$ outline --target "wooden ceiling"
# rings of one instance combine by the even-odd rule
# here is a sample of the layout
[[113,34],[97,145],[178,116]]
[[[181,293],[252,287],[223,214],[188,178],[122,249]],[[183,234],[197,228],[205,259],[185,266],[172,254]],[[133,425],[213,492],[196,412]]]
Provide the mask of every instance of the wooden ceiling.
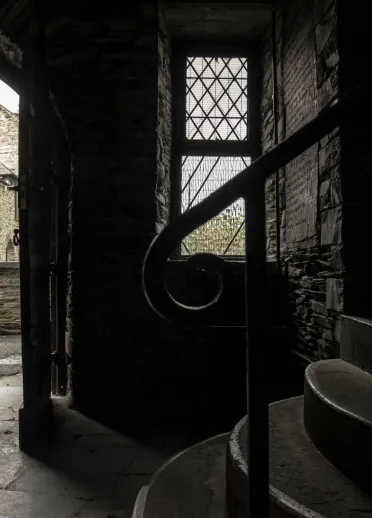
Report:
[[0,0],[0,31],[10,38],[13,42],[20,43],[26,34],[29,20],[32,9],[32,4],[31,0]]
[[230,2],[226,1],[204,2],[173,0],[164,4],[165,14],[168,29],[174,37],[192,39],[246,40],[259,38],[270,22],[271,14],[271,3],[266,0],[259,2]]
[[[166,16],[170,30],[179,36],[192,37],[232,37],[239,39],[246,37],[255,37],[268,25],[270,14],[271,0],[239,1],[217,0],[206,2],[201,2],[197,0],[162,0],[166,10]],[[32,8],[33,0],[0,0],[0,30],[14,42],[21,45],[23,39],[27,33]],[[50,0],[45,3],[50,9],[52,2],[63,8],[68,6],[76,8],[84,5],[88,9],[86,0]],[[129,2],[126,6],[122,6],[124,15],[125,9],[145,2],[150,4],[152,0],[136,0],[136,2]]]

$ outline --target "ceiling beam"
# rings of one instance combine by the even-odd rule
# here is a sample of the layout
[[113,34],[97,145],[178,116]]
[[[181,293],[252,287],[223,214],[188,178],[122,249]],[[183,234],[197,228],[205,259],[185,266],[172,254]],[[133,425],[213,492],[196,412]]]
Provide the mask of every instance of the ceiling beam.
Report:
[[19,95],[21,94],[21,86],[22,82],[21,77],[21,70],[14,65],[9,62],[5,57],[5,56],[0,54],[0,80],[4,81],[11,88]]
[[17,0],[11,3],[9,2],[7,7],[3,7],[0,11],[0,31],[10,38],[14,41],[18,41],[19,28],[21,27],[23,28],[25,23],[31,15],[32,9],[32,4],[31,0]]

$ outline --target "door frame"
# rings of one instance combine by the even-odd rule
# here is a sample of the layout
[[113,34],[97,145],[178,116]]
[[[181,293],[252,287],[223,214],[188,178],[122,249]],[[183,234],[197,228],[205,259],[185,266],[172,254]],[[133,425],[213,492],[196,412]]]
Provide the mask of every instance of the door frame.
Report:
[[[52,347],[57,345],[59,362],[53,368],[57,371],[58,385],[62,387],[67,385],[64,347],[65,330],[68,244],[68,212],[69,170],[66,166],[67,160],[59,167],[59,159],[57,165],[60,172],[57,190],[60,202],[56,208],[58,224],[55,239],[63,246],[58,246],[57,258],[58,264],[58,275],[56,279],[57,297],[49,298],[47,306],[38,296],[35,286],[35,260],[30,262],[30,244],[33,238],[30,234],[30,210],[35,212],[35,200],[34,189],[30,187],[30,170],[33,165],[31,139],[35,137],[35,132],[40,135],[40,127],[32,114],[35,108],[34,86],[38,81],[35,71],[45,70],[45,64],[38,62],[40,55],[37,50],[37,35],[34,28],[24,40],[22,69],[6,60],[5,56],[0,56],[0,78],[20,95],[19,125],[19,174],[18,183],[20,288],[23,389],[23,404],[19,411],[19,445],[22,450],[30,450],[45,436],[45,432],[53,428],[53,410],[51,396]],[[49,110],[50,129],[55,133],[59,158],[68,150],[64,129],[50,102],[49,84],[45,83],[44,88],[45,97],[43,110]],[[44,326],[47,333],[54,336],[45,337],[43,350],[37,361],[38,351],[37,336],[33,336],[32,327],[31,306],[40,305],[36,311],[45,315],[51,304],[51,309],[47,331],[44,317]],[[43,285],[49,284],[52,279],[51,250],[48,251],[48,265],[44,262]],[[50,181],[52,181],[52,170],[50,166]],[[54,390],[55,394],[63,394]]]

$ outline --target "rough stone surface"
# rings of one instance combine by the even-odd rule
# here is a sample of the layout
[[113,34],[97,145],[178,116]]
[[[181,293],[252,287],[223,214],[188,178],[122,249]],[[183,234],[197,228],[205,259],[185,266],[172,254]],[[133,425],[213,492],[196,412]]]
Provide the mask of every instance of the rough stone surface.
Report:
[[72,518],[127,518],[131,517],[136,496],[142,485],[147,484],[155,471],[172,455],[205,438],[205,434],[196,431],[192,434],[150,433],[144,430],[136,435],[116,431],[67,408],[61,400],[53,399],[59,434],[53,441],[44,441],[42,447],[28,455],[19,450],[18,437],[19,430],[18,411],[22,404],[22,376],[0,377],[0,517],[5,518],[15,517]]
[[171,76],[171,54],[170,41],[167,31],[166,25],[161,13],[159,13],[160,21],[159,25],[158,46],[158,100],[157,133],[158,138],[157,147],[157,180],[156,189],[157,211],[157,231],[160,232],[169,221],[170,189],[171,146],[172,142],[172,99]]
[[[151,4],[147,8],[136,6],[122,20],[109,15],[101,24],[88,12],[48,27],[48,58],[51,86],[65,126],[72,157],[72,181],[70,207],[70,233],[71,239],[67,318],[67,340],[71,399],[74,405],[83,411],[121,420],[166,421],[172,423],[193,419],[207,408],[211,415],[218,412],[216,394],[241,394],[241,399],[234,397],[234,421],[244,407],[244,333],[240,330],[195,329],[170,324],[162,320],[150,309],[143,293],[141,278],[143,259],[150,243],[167,219],[167,175],[169,168],[170,93],[167,89],[169,78],[169,59],[165,33]],[[228,354],[232,341],[236,347],[234,356]]]
[[[0,185],[0,262],[11,261],[18,261],[18,248],[13,246],[12,242],[14,229],[18,227],[18,216],[17,199],[15,191],[10,191],[2,185]],[[16,173],[18,168],[18,115],[12,113],[0,105],[0,174],[11,172]]]
[[7,188],[0,184],[0,262],[9,262],[18,261],[19,250],[13,243],[14,229],[19,228],[18,215],[17,198],[14,191],[9,191]]
[[328,278],[326,286],[326,299],[327,309],[329,309],[341,313],[343,310],[343,289],[344,283],[343,279]]
[[318,163],[316,149],[312,147],[287,165],[286,169],[285,190],[286,203],[285,242],[293,244],[316,236],[317,212],[318,168]]
[[342,359],[372,374],[372,357],[371,353],[372,347],[372,320],[369,319],[357,318],[344,315],[340,317],[338,322],[339,332],[342,337],[340,351],[340,355]]
[[[308,366],[305,373],[304,400],[304,423],[308,437],[330,463],[370,496],[370,468],[372,461],[372,452],[370,448],[372,416],[370,401],[372,396],[372,376],[368,373],[346,361],[339,358],[317,362]],[[352,448],[350,448],[350,438],[354,438]]]
[[[326,516],[330,518],[347,518],[351,516],[361,518],[372,511],[372,500],[360,489],[323,457],[304,431],[303,420],[304,401],[302,396],[274,403],[269,406],[270,438],[270,496],[272,516]],[[237,424],[228,443],[231,461],[227,485],[236,502],[240,504],[240,513],[235,515],[243,518],[242,505],[246,499],[247,452],[246,418]],[[278,500],[281,506],[281,513],[275,514],[275,504]]]
[[176,516],[180,518],[227,518],[225,481],[226,449],[229,434],[227,433],[197,444],[174,457],[156,473],[149,486],[144,509],[143,518],[161,518],[165,516]]
[[321,217],[321,245],[336,245],[341,243],[342,237],[342,210],[340,206],[326,211],[322,212]]
[[[154,375],[157,369],[154,362],[150,362],[154,345],[149,338],[156,336],[155,321],[147,305],[141,289],[141,265],[146,250],[156,232],[156,154],[158,95],[158,26],[155,13],[149,16],[138,7],[137,13],[128,14],[124,22],[113,17],[99,28],[94,17],[67,19],[57,33],[51,30],[48,42],[52,87],[64,121],[72,155],[72,183],[70,208],[71,240],[67,331],[71,354],[70,385],[76,407],[106,407],[109,413],[113,411],[108,402],[115,393],[113,406],[125,398],[125,392],[135,394],[151,363]],[[142,322],[150,319],[145,329]],[[106,304],[101,303],[105,293]]]
[[15,333],[20,332],[20,289],[19,268],[17,263],[13,264],[0,263],[0,334],[9,333]]
[[0,54],[5,57],[8,62],[18,68],[21,68],[22,58],[22,52],[20,48],[15,44],[4,34],[0,30]]
[[[343,194],[341,189],[340,162],[340,141],[339,132],[335,131],[296,158],[281,171],[280,196],[281,246],[282,261],[288,261],[289,283],[289,295],[297,348],[312,359],[325,358],[339,354],[339,338],[335,331],[337,313],[326,306],[326,278],[342,276],[344,269],[342,238],[342,210]],[[338,89],[338,66],[339,60],[335,28],[337,23],[335,2],[312,2],[279,1],[277,12],[277,29],[278,131],[280,140],[290,135],[311,119],[332,100]],[[274,125],[272,86],[271,34],[269,30],[265,39],[263,66],[262,133],[263,150],[267,151],[273,145]],[[275,190],[274,179],[269,179],[266,189],[268,256],[274,259],[276,245],[275,222]]]
[[13,172],[16,172],[18,168],[18,115],[7,110],[7,109],[0,105],[0,162]]

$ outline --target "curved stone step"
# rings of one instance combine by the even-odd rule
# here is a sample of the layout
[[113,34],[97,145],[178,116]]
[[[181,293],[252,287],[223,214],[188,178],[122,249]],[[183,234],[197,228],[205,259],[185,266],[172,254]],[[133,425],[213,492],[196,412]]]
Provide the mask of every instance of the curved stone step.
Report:
[[370,319],[355,317],[342,314],[340,323],[341,325],[341,334],[340,355],[342,359],[372,374],[372,320]]
[[[360,518],[372,515],[372,500],[324,458],[307,436],[303,424],[303,406],[304,398],[302,396],[273,403],[269,406],[270,422],[270,518],[296,517],[317,518]],[[246,461],[246,417],[235,426],[230,438],[227,457],[227,476],[226,480],[230,514],[230,518],[246,518],[245,514],[247,466]]]
[[360,369],[340,359],[333,359],[316,362],[308,366],[305,373],[305,394],[304,419],[307,432],[316,446],[335,466],[346,474],[372,496],[370,478],[372,467],[372,376]]
[[209,439],[193,446],[173,457],[156,472],[149,485],[141,490],[137,498],[132,518],[227,518],[225,482],[226,452],[227,444],[230,434],[226,433]]

